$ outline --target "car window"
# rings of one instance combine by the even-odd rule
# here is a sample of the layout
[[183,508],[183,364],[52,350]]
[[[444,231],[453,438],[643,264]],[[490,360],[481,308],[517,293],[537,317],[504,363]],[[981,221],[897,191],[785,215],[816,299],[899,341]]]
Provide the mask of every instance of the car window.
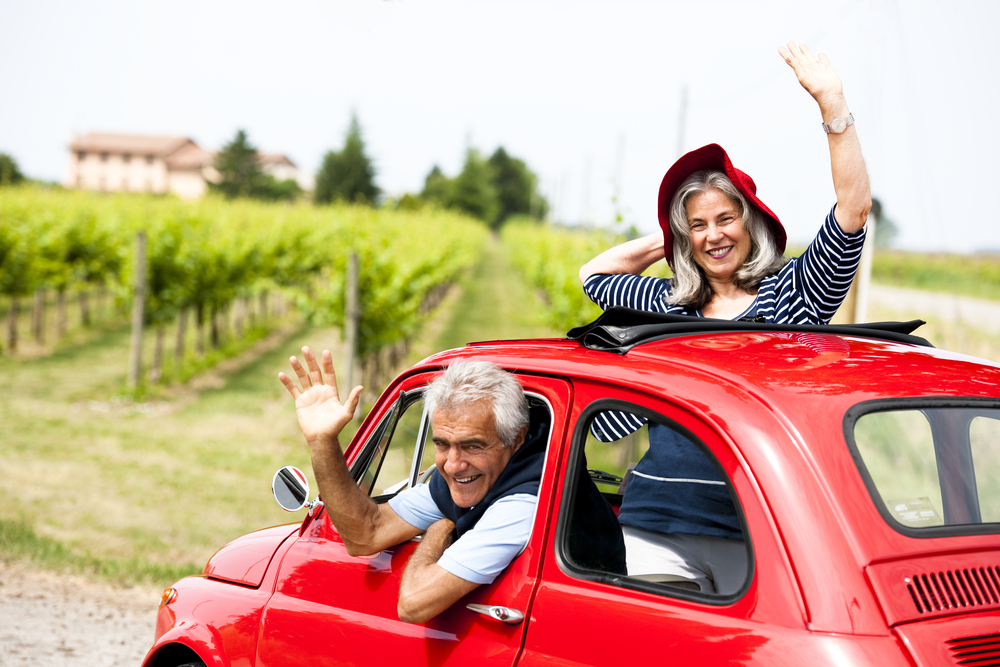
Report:
[[575,472],[567,470],[567,511],[560,513],[560,540],[566,569],[582,577],[684,597],[730,599],[744,589],[750,569],[745,524],[730,482],[710,450],[685,429],[664,416],[639,407],[610,409],[587,408],[574,439]]
[[[948,406],[914,403],[880,409],[880,403],[869,404],[848,414],[848,443],[855,451],[860,470],[878,510],[893,528],[913,536],[933,536],[944,533],[962,532],[964,527],[1000,522],[1000,409],[986,409],[976,406],[956,406],[953,399]],[[980,533],[987,529],[983,527],[971,530]]]
[[972,421],[970,427],[970,443],[982,522],[1000,522],[1000,417],[976,416]]
[[[414,469],[414,453],[422,452],[426,458],[428,448],[418,446],[422,440],[426,442],[429,437],[425,425],[424,404],[421,392],[411,392],[401,396],[397,403],[385,418],[359,458],[358,468],[353,471],[360,487],[369,495],[378,500],[387,499],[410,485]],[[423,460],[417,473],[425,469]],[[430,452],[430,463],[433,463],[433,452]]]

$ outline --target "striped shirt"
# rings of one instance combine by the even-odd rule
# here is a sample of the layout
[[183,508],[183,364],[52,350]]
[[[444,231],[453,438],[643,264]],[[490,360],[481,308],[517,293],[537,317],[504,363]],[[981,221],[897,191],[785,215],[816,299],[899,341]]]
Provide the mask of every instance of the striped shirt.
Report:
[[[832,208],[817,236],[801,256],[790,260],[779,272],[765,278],[759,286],[757,297],[748,309],[735,319],[760,315],[769,323],[827,325],[845,298],[858,266],[865,237],[865,228],[853,234],[844,233],[837,223]],[[672,292],[672,280],[626,274],[614,275],[596,274],[589,277],[584,284],[584,292],[603,309],[618,306],[653,312],[703,317],[701,310],[686,306],[666,303],[666,299]]]
[[[651,424],[649,432],[650,448],[638,464],[628,485],[619,516],[621,524],[660,532],[709,535],[742,540],[742,530],[723,478],[709,458],[699,447],[679,433],[659,424]],[[764,279],[751,306],[736,318],[762,316],[769,323],[806,324],[827,324],[845,298],[858,266],[865,237],[865,228],[849,235],[840,229],[831,210],[817,236],[801,256],[792,259],[776,273]],[[645,311],[702,317],[700,309],[666,303],[672,290],[672,280],[627,274],[607,275],[598,274],[589,277],[584,284],[585,293],[603,309],[617,305]],[[596,415],[590,429],[598,440],[608,442],[620,439],[642,427],[647,419],[626,412],[608,411]],[[826,348],[838,341],[811,340],[809,335],[793,334],[796,340],[818,353],[840,351]]]

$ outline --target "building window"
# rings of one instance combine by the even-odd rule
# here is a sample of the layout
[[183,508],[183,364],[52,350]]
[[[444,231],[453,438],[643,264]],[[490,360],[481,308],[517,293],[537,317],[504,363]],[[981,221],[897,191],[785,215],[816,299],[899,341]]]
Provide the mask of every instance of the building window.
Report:
[[153,163],[154,157],[153,155],[147,155],[146,158],[146,163],[150,165],[154,164]]
[[122,158],[123,162],[126,164],[130,163],[131,155],[127,153],[125,153]]
[[106,152],[102,152],[100,155],[100,160],[103,162],[107,162],[108,156],[109,154]]
[[79,151],[77,157],[78,157],[78,161],[82,162],[85,160],[87,153],[84,151]]

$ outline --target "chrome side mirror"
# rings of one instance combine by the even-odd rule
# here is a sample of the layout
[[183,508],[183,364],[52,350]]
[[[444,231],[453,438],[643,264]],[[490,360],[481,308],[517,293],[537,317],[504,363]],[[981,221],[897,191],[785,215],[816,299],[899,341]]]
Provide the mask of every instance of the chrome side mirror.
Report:
[[311,516],[314,508],[321,504],[318,498],[312,502],[308,501],[309,493],[309,486],[307,478],[301,470],[293,466],[284,466],[276,472],[272,480],[272,491],[276,501],[282,509],[292,512],[308,507]]

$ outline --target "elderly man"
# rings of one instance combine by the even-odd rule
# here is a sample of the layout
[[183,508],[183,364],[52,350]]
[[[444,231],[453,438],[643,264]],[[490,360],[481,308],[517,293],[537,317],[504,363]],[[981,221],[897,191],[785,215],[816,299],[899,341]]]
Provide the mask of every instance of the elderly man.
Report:
[[491,583],[527,543],[536,504],[545,446],[544,437],[536,437],[526,444],[529,415],[522,388],[513,376],[489,362],[456,362],[426,390],[425,404],[431,416],[437,473],[427,484],[405,490],[385,504],[377,504],[361,491],[349,472],[337,436],[353,417],[361,388],[356,386],[343,404],[339,399],[331,353],[322,353],[322,369],[310,349],[302,348],[308,372],[294,356],[289,360],[302,388],[282,372],[278,377],[295,400],[298,422],[309,445],[314,473],[327,511],[350,555],[370,555],[427,532],[406,565],[401,579],[397,612],[402,621],[417,623],[428,621],[480,585]]

